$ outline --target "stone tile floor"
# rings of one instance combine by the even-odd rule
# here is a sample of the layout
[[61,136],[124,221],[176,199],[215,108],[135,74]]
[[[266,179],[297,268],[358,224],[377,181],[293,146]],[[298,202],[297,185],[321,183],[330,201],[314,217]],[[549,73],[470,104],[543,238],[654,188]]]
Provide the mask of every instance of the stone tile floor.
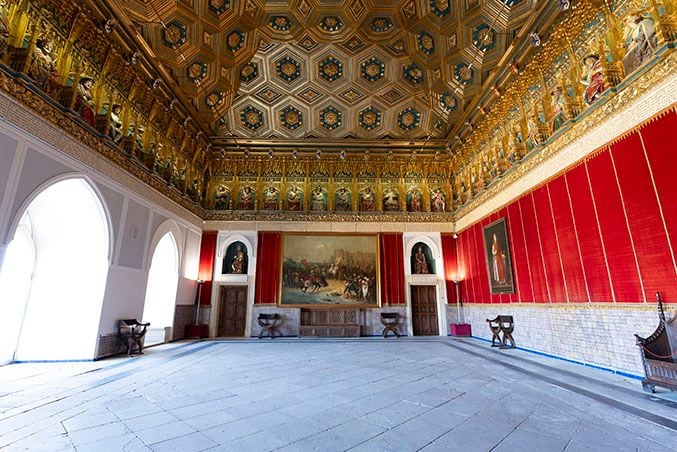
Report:
[[516,350],[499,351],[480,341],[447,338],[353,339],[349,340],[303,340],[295,339],[183,342],[150,348],[143,357],[124,357],[95,362],[18,364],[0,367],[0,450],[79,451],[255,451],[272,450],[295,451],[455,451],[557,451],[638,451],[677,450],[677,403],[644,394],[638,381]]

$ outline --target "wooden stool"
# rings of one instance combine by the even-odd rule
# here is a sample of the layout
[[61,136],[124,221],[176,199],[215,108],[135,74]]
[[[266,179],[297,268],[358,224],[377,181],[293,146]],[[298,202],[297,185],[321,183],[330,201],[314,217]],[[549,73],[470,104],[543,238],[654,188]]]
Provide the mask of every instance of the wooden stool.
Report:
[[394,333],[396,337],[400,337],[400,336],[397,330],[397,326],[399,322],[399,313],[381,313],[381,322],[384,327],[382,334],[384,338],[387,337],[387,334],[389,331]]
[[[489,324],[490,329],[492,333],[491,347],[503,347],[504,345],[499,333],[500,333],[501,327],[499,320],[500,316],[495,317],[497,318],[491,319],[485,319]],[[498,344],[495,342],[498,341]]]
[[268,334],[271,338],[271,339],[275,337],[276,330],[280,319],[280,315],[276,313],[274,314],[265,314],[261,313],[263,314],[259,314],[257,321],[261,329],[258,336],[259,340],[262,337],[264,333]]

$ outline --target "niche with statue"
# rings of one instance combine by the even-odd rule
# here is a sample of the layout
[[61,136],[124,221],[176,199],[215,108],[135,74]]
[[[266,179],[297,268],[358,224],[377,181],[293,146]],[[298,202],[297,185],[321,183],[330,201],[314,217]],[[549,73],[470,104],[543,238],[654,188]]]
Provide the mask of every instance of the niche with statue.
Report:
[[244,243],[237,241],[228,246],[222,265],[222,274],[229,274],[238,275],[242,274],[246,275],[248,272],[248,261],[247,248]]

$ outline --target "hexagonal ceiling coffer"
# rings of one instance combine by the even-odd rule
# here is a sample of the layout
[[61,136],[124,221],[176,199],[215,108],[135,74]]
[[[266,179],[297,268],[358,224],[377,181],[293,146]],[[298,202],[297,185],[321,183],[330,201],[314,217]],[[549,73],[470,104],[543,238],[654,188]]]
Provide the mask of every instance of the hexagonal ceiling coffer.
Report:
[[188,80],[193,81],[191,82],[197,83],[201,81],[206,77],[207,73],[207,63],[200,61],[196,61],[189,66],[186,71]]
[[451,11],[451,2],[448,0],[430,0],[430,6],[432,13],[441,18],[446,17]]
[[398,123],[399,127],[405,130],[411,130],[419,126],[420,122],[421,116],[420,112],[413,108],[408,108],[398,113]]
[[186,43],[187,37],[187,30],[186,26],[182,23],[175,19],[168,24],[162,31],[162,41],[163,45],[172,49],[176,49],[182,45]]
[[209,10],[217,16],[223,13],[229,8],[230,4],[230,0],[209,0],[208,4]]
[[393,27],[393,22],[389,17],[383,16],[377,16],[372,19],[369,24],[369,28],[374,32],[381,33],[387,31]]
[[287,31],[291,28],[293,24],[289,18],[285,16],[271,16],[269,23],[270,27],[277,31]]
[[208,108],[213,109],[217,108],[223,102],[224,98],[223,93],[215,90],[208,94],[205,99],[205,103]]
[[332,106],[328,106],[320,111],[320,122],[321,126],[328,130],[333,130],[341,126],[342,122],[342,115],[340,111],[336,108]]
[[370,106],[359,112],[359,125],[364,129],[369,131],[375,129],[381,125],[382,117],[382,112],[375,108]]
[[234,30],[226,36],[226,45],[227,49],[234,53],[238,51],[239,49],[243,47],[245,40],[245,34],[238,30]]
[[479,50],[486,51],[492,50],[495,46],[496,42],[496,34],[486,23],[482,23],[472,30],[472,37],[473,43]]
[[443,109],[448,112],[455,111],[458,107],[458,99],[452,92],[448,91],[441,95],[440,100],[440,104]]
[[412,84],[417,85],[423,82],[424,77],[424,73],[421,67],[417,63],[413,62],[413,63],[403,67],[403,77]]
[[343,76],[343,63],[336,58],[332,56],[328,56],[318,63],[319,74],[321,77],[329,82],[333,82],[337,80]]
[[369,81],[373,82],[378,80],[384,77],[385,73],[385,65],[378,57],[372,57],[362,63],[361,64],[361,77]]
[[240,112],[240,116],[241,122],[244,126],[251,130],[256,130],[263,126],[264,122],[263,113],[255,107],[250,105],[246,107]]
[[454,76],[457,81],[463,84],[468,84],[473,81],[474,73],[473,69],[469,65],[465,63],[458,63],[454,69]]
[[295,107],[290,105],[280,110],[280,120],[282,125],[291,130],[297,129],[303,125],[303,115],[301,111]]
[[426,55],[431,55],[435,50],[435,42],[433,36],[429,33],[425,31],[421,31],[417,36],[417,44],[420,51]]
[[339,31],[343,26],[343,22],[339,16],[330,15],[328,16],[324,16],[320,21],[320,28],[326,32],[330,32],[331,33]]
[[259,75],[259,68],[258,63],[254,62],[249,62],[242,67],[240,71],[240,78],[243,83],[248,83],[256,79]]
[[300,77],[301,73],[301,66],[299,62],[294,58],[290,56],[285,56],[278,60],[275,64],[277,76],[283,80],[287,82],[291,82],[295,80]]

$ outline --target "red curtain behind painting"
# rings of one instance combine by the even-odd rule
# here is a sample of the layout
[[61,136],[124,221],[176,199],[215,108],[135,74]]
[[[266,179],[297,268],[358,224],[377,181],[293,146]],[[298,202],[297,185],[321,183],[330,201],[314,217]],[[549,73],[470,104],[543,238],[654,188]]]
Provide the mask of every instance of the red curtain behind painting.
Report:
[[378,237],[380,238],[381,282],[381,301],[383,305],[402,304],[406,304],[406,299],[404,285],[404,257],[402,233],[383,233]]
[[198,279],[204,281],[204,284],[200,292],[200,297],[199,304],[204,305],[209,305],[211,302],[211,293],[215,259],[217,236],[217,231],[203,231],[201,244],[199,264]]
[[273,304],[278,303],[281,266],[281,233],[277,232],[258,232],[258,239],[255,290],[255,303],[260,304]]
[[463,279],[458,270],[457,241],[454,237],[454,234],[442,234],[441,237],[442,250],[445,273],[445,280],[447,296],[447,302],[451,304],[456,303],[458,292],[455,282]]
[[[652,302],[657,290],[666,302],[677,302],[677,189],[674,152],[677,147],[677,113],[672,109],[641,128],[568,170],[563,174],[526,194],[497,212],[460,232],[456,243],[459,275],[463,275],[461,285],[464,301],[479,303],[533,302],[540,303],[584,302]],[[482,228],[498,218],[505,218],[507,223],[515,286],[515,294],[490,295],[485,255]],[[443,235],[443,247],[447,272],[456,264],[447,261],[447,250],[452,246]]]

